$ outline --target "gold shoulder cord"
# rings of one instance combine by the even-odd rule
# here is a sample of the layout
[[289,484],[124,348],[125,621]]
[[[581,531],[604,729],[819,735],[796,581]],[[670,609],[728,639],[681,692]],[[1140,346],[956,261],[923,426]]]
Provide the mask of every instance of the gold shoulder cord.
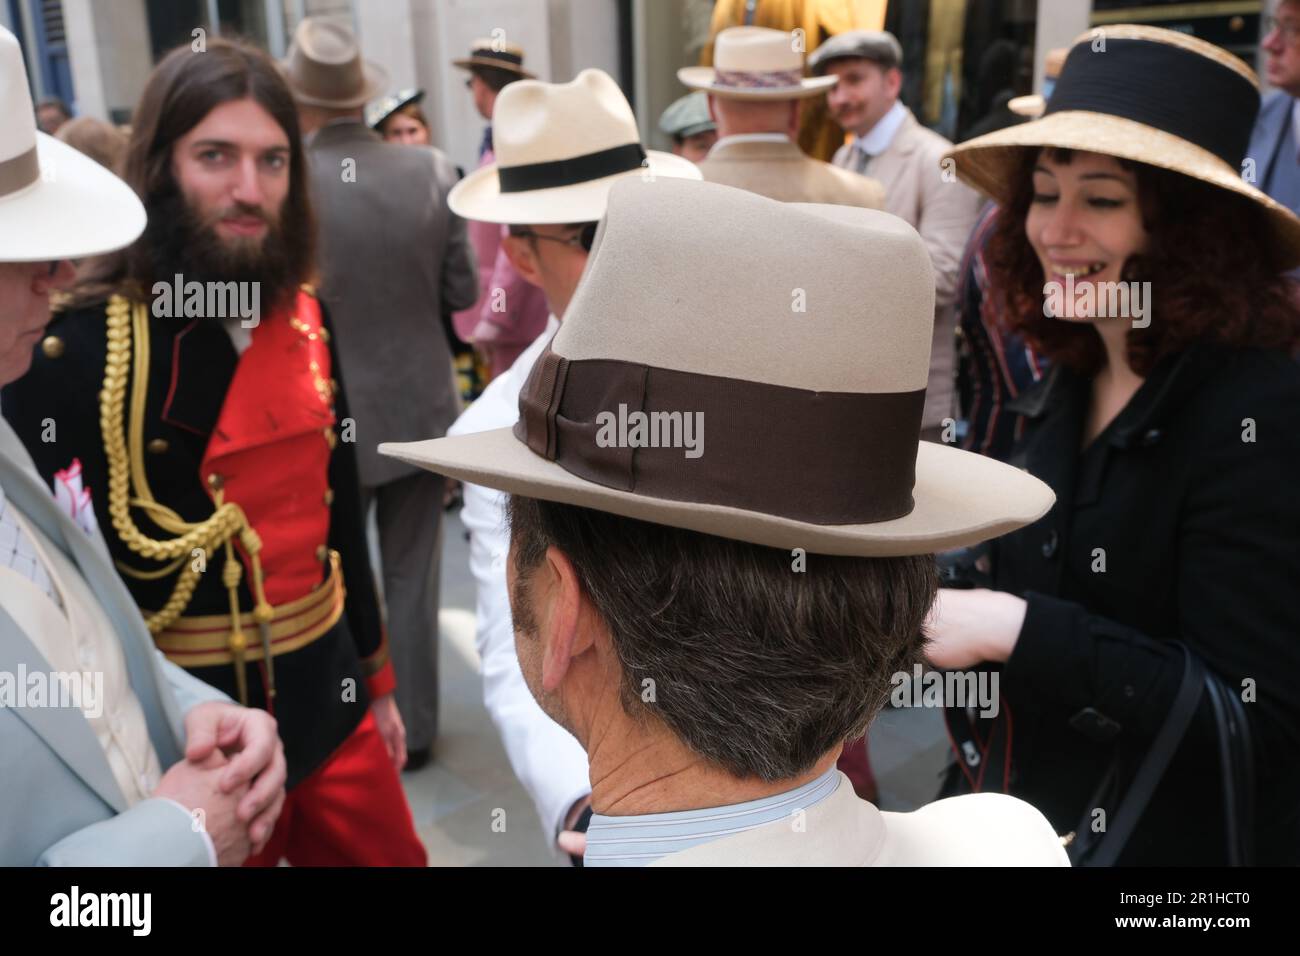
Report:
[[[151,560],[172,562],[158,571],[140,571],[117,561],[118,569],[132,578],[152,581],[180,571],[174,590],[162,609],[145,617],[150,634],[160,633],[180,617],[190,602],[205,564],[216,548],[224,546],[226,559],[221,578],[230,595],[231,632],[228,645],[234,659],[240,701],[247,704],[246,658],[247,639],[242,630],[237,590],[243,570],[232,549],[236,534],[251,558],[253,591],[257,603],[252,617],[259,627],[267,671],[268,698],[275,695],[269,624],[275,612],[264,596],[264,578],[259,557],[262,542],[237,503],[223,501],[220,487],[212,488],[217,508],[208,519],[196,523],[186,522],[170,508],[155,500],[147,483],[143,455],[143,426],[149,364],[149,337],[147,305],[113,295],[107,308],[107,355],[103,385],[100,395],[100,421],[108,467],[108,509],[114,529],[131,551]],[[156,525],[177,536],[168,540],[150,539],[139,530],[129,514],[132,506],[147,512]],[[128,443],[123,424],[128,366],[134,359]],[[203,562],[189,560],[198,557],[202,551]]]

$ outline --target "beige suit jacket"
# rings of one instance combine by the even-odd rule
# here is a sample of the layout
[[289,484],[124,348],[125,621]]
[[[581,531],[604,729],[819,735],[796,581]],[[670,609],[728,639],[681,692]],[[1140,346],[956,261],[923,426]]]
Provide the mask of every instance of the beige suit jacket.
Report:
[[[978,217],[983,199],[942,166],[943,155],[953,146],[948,140],[918,123],[909,111],[888,148],[869,162],[864,172],[884,185],[886,210],[910,223],[920,234],[930,255],[936,278],[935,333],[932,347],[930,379],[923,422],[926,427],[934,427],[954,412],[955,299],[964,249]],[[856,164],[851,142],[841,147],[831,160],[835,166],[852,170]]]
[[723,139],[719,141],[704,160],[697,164],[705,180],[747,190],[780,201],[836,204],[878,209],[885,207],[885,197],[881,184],[874,180],[808,157],[793,142],[760,141]]
[[848,778],[840,772],[839,786],[831,795],[813,807],[784,819],[660,858],[653,866],[1069,866],[1061,841],[1041,813],[1023,801],[1002,794],[974,794],[937,801],[910,813],[883,812],[857,797]]

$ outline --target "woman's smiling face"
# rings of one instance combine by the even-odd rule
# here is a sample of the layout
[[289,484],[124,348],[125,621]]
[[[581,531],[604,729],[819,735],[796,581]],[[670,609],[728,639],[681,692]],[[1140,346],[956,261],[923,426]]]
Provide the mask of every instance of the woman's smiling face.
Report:
[[1074,151],[1066,162],[1051,149],[1043,149],[1032,171],[1034,195],[1025,219],[1025,233],[1042,266],[1045,283],[1065,284],[1072,275],[1075,289],[1089,283],[1119,282],[1127,259],[1146,251],[1148,240],[1139,205],[1137,174],[1113,157],[1097,153]]

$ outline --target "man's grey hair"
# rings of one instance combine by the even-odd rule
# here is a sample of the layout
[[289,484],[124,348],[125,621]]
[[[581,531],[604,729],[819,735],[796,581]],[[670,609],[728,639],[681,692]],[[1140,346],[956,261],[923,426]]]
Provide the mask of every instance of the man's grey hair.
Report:
[[659,720],[689,748],[735,776],[774,782],[805,774],[834,747],[860,736],[888,698],[893,674],[910,671],[923,657],[923,622],[936,593],[938,578],[933,556],[878,558],[807,555],[804,571],[791,552],[625,518],[579,507],[511,496],[509,510],[516,576],[516,627],[527,636],[537,631],[528,609],[528,576],[552,545],[571,559],[583,590],[603,617],[622,668],[620,695],[624,711],[640,720]]

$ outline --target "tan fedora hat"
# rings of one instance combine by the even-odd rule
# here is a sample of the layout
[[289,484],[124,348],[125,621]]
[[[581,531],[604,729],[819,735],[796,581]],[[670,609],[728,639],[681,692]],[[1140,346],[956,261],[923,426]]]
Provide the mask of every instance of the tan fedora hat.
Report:
[[813,96],[825,91],[835,84],[836,77],[804,77],[804,58],[793,33],[761,27],[739,26],[721,30],[715,38],[712,67],[695,66],[678,69],[677,77],[685,86],[719,96],[740,99],[789,99]]
[[306,105],[342,109],[359,107],[383,94],[388,84],[388,73],[380,66],[363,60],[358,42],[351,29],[341,23],[307,16],[299,24],[283,65],[287,81],[295,100]]
[[524,79],[506,86],[497,97],[493,117],[493,143],[496,162],[474,171],[458,183],[448,195],[451,210],[465,219],[510,224],[559,224],[597,221],[603,214],[610,186],[627,177],[661,177],[702,178],[697,166],[679,156],[642,148],[634,114],[615,81],[601,70],[587,69],[566,85]]
[[476,66],[498,69],[513,73],[527,79],[535,78],[534,74],[523,68],[524,52],[521,46],[503,41],[483,38],[473,41],[469,57],[452,60],[454,66],[465,69]]
[[1300,218],[1247,181],[1253,165],[1246,154],[1260,99],[1258,78],[1240,59],[1207,42],[1181,33],[1147,26],[1119,25],[1094,29],[1080,36],[1071,47],[1042,117],[969,140],[950,151],[958,177],[1000,202],[1008,201],[1026,149],[1049,147],[1095,152],[1174,171],[1245,197],[1263,207],[1274,240],[1292,264],[1300,263]]
[[847,555],[921,554],[969,544],[1024,526],[1045,514],[1055,497],[1042,481],[993,459],[919,440],[933,326],[934,279],[925,244],[907,222],[879,211],[832,205],[787,204],[718,184],[667,179],[649,182],[635,179],[615,185],[583,278],[556,336],[535,366],[520,396],[521,421],[513,428],[412,443],[380,445],[380,453],[491,488],[774,547]]
[[37,130],[22,52],[14,34],[0,26],[0,262],[31,262],[83,258],[108,252],[130,245],[143,231],[147,222],[144,207],[132,189],[115,175],[75,149]]

